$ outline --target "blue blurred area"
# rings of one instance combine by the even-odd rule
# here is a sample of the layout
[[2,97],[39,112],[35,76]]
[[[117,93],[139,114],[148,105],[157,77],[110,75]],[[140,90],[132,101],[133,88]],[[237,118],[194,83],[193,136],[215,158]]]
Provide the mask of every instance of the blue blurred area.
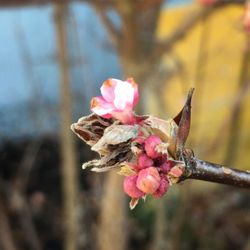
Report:
[[[32,7],[4,9],[0,9],[0,137],[31,135],[36,135],[42,133],[51,133],[55,131],[58,126],[59,81],[58,66],[56,55],[56,47],[55,30],[52,6],[37,7]],[[85,4],[72,4],[69,8],[67,25],[68,37],[68,44],[70,55],[72,88],[73,92],[74,106],[74,118],[89,112],[89,101],[91,97],[98,94],[100,85],[106,78],[110,77],[121,78],[121,72],[117,57],[109,41],[100,21],[92,8]],[[190,0],[174,0],[170,1],[166,1],[166,7],[183,4],[191,2]],[[115,13],[109,12],[110,16],[119,26],[119,20]]]
[[[0,38],[1,36],[0,56],[0,137],[31,135],[43,133],[50,133],[54,131],[58,125],[59,75],[56,54],[56,49],[55,30],[53,18],[53,10],[51,6],[44,7],[35,7],[0,10]],[[70,56],[71,70],[71,76],[74,104],[74,116],[77,117],[89,111],[89,101],[92,96],[98,94],[98,88],[102,82],[109,77],[121,78],[121,74],[117,58],[106,36],[105,30],[94,12],[88,5],[80,4],[73,4],[69,9],[67,25],[68,37],[68,44]]]

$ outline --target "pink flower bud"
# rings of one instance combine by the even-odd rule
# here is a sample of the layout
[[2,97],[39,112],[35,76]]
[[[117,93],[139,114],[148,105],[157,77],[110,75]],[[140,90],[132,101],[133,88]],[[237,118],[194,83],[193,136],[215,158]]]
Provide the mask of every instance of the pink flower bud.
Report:
[[151,160],[146,154],[141,154],[140,156],[139,154],[138,161],[138,169],[143,169],[149,167],[151,167],[153,164],[152,158]]
[[123,186],[125,193],[127,193],[130,197],[135,198],[139,198],[145,195],[142,191],[137,188],[136,184],[138,177],[137,175],[133,175],[135,176],[131,176],[125,177],[123,184]]
[[183,172],[183,171],[182,167],[181,167],[177,165],[178,166],[173,167],[168,174],[174,177],[178,178],[182,176]]
[[158,136],[152,135],[148,137],[145,141],[145,150],[148,156],[154,159],[158,157],[159,155],[160,157],[160,153],[158,153],[155,149],[155,147],[161,143],[162,142],[160,138]]
[[163,177],[160,182],[160,186],[159,187],[153,194],[154,197],[159,198],[163,196],[167,191],[169,186],[169,183],[167,179]]
[[154,167],[148,167],[148,168],[140,170],[140,171],[138,174],[138,178],[136,182],[137,187],[143,192],[147,194],[153,194],[159,187],[161,178],[156,168]]
[[171,170],[172,167],[174,167],[175,163],[176,162],[172,161],[169,160],[167,161],[160,166],[160,167],[162,171],[162,172],[166,174],[167,173]]
[[138,93],[138,86],[131,77],[125,81],[123,81],[116,79],[109,79],[104,82],[101,88],[101,92],[102,96],[92,98],[91,103],[91,111],[105,118],[110,118],[112,117],[119,120],[123,123],[133,123],[135,120],[133,113],[133,107],[137,104],[139,96]]

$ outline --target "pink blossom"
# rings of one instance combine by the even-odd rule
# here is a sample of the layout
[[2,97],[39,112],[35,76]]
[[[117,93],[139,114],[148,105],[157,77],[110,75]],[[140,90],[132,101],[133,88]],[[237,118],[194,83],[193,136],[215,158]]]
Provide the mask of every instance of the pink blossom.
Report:
[[132,78],[128,78],[125,82],[117,79],[111,79],[106,80],[103,84],[101,88],[101,92],[102,96],[92,98],[91,103],[91,111],[102,117],[106,118],[110,118],[112,117],[119,120],[123,123],[133,123],[135,119],[134,117],[133,110],[134,106],[137,104],[139,96],[138,91],[138,86]]
[[167,191],[169,186],[169,184],[168,180],[164,177],[162,177],[160,183],[159,187],[153,194],[154,197],[159,198],[163,196]]
[[148,167],[148,168],[140,170],[138,174],[138,178],[136,182],[136,185],[138,188],[139,189],[146,194],[152,194],[159,188],[161,179],[159,174],[156,168],[154,167]]
[[245,11],[243,17],[243,25],[245,29],[246,32],[250,33],[250,3],[248,2],[247,2],[245,7]]
[[137,175],[133,175],[135,176],[131,176],[125,177],[123,184],[123,186],[125,193],[127,193],[130,197],[135,198],[139,198],[145,195],[142,191],[137,188],[136,184],[138,177]]
[[154,159],[160,156],[160,152],[159,154],[155,149],[155,147],[161,143],[161,139],[157,136],[156,135],[152,135],[148,137],[145,141],[145,150],[148,156]]
[[140,155],[139,156],[137,161],[138,163],[138,169],[143,169],[149,167],[151,167],[153,164],[152,158],[151,160],[146,154],[142,154]]

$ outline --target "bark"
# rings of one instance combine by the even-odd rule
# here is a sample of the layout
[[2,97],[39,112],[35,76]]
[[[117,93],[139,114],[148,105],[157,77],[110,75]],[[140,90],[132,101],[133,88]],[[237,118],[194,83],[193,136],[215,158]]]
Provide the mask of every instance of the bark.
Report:
[[192,158],[191,160],[187,162],[186,170],[187,170],[182,179],[182,180],[187,179],[192,179],[201,180],[218,183],[221,184],[231,185],[237,187],[246,188],[250,188],[250,171],[244,171],[232,168],[225,167],[225,166],[201,160],[196,158]]
[[73,135],[69,129],[72,121],[72,113],[71,108],[72,108],[70,87],[69,64],[69,60],[67,52],[66,32],[65,28],[66,26],[65,22],[66,16],[66,7],[64,3],[57,3],[54,8],[55,12],[55,21],[57,38],[58,56],[60,72],[61,82],[60,88],[61,94],[61,104],[60,108],[61,112],[61,144],[62,164],[61,168],[62,174],[62,188],[63,196],[64,218],[64,249],[69,250],[77,250],[77,236],[78,228],[77,211],[76,213],[78,190],[77,182],[76,159],[74,145]]

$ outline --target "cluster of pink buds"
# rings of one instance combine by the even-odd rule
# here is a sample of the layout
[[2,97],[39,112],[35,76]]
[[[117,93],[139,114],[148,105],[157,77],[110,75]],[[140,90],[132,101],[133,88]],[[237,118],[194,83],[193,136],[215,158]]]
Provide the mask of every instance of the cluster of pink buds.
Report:
[[[72,130],[82,139],[92,147],[90,148],[100,154],[100,159],[91,161],[84,164],[82,168],[91,167],[93,171],[100,172],[106,171],[120,166],[119,174],[125,176],[123,185],[125,193],[131,197],[130,207],[134,208],[140,198],[144,199],[148,195],[158,198],[162,197],[167,191],[170,185],[179,181],[183,173],[183,162],[176,159],[176,146],[178,131],[179,118],[175,120],[174,119],[162,120],[158,118],[150,116],[137,116],[133,110],[138,101],[138,86],[132,78],[128,78],[125,82],[117,79],[109,79],[104,82],[101,88],[101,96],[94,97],[91,101],[91,109],[93,114],[82,118],[76,123],[71,126]],[[188,135],[188,126],[184,125],[184,129],[181,134],[183,139],[184,132]],[[187,106],[191,104],[188,100]],[[189,95],[189,101],[192,96]]]
[[168,156],[158,153],[156,149],[161,142],[161,140],[158,136],[152,135],[146,138],[142,146],[143,150],[140,153],[137,158],[137,164],[131,164],[130,166],[134,171],[135,175],[125,177],[124,184],[124,191],[132,198],[140,198],[148,194],[150,194],[156,197],[162,197],[166,192],[168,188],[169,184],[168,180],[167,175],[170,170],[174,165],[173,161],[168,160]]

